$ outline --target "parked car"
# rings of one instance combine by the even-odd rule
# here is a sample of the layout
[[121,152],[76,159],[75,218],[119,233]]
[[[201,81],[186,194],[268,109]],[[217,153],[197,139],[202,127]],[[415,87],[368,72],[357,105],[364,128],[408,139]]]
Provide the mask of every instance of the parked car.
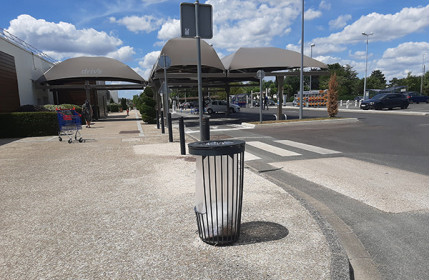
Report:
[[[218,112],[227,112],[227,102],[223,100],[211,100],[206,106],[206,110],[208,114],[212,114]],[[230,103],[229,106],[229,111],[230,113],[239,112],[240,110],[240,106],[233,104]]]
[[415,103],[419,104],[421,102],[429,103],[429,96],[421,95],[419,93],[415,92],[406,92],[404,94],[410,103]]
[[391,109],[395,107],[400,107],[401,109],[405,109],[408,107],[409,103],[408,99],[402,94],[398,93],[393,93],[395,94],[379,94],[370,99],[362,101],[361,104],[361,109],[366,110],[370,109],[374,109],[379,110],[385,108]]

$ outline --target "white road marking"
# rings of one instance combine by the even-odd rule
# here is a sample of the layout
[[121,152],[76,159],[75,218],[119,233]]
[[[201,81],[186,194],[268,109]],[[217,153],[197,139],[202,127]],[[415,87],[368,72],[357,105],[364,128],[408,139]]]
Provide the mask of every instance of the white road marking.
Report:
[[290,161],[271,163],[274,167],[281,168],[285,171],[359,201],[385,212],[398,213],[410,211],[424,210],[428,210],[429,196],[429,177],[427,176],[390,167],[344,157],[337,157],[335,158],[327,158],[303,160]]
[[341,153],[341,152],[320,147],[306,144],[289,140],[276,140],[275,142],[279,143],[293,147],[309,151],[320,154],[336,154]]
[[[136,121],[138,129],[140,133],[139,134],[140,137],[143,137],[144,136],[143,131],[141,124],[141,121],[139,120],[137,121]],[[135,114],[136,118],[139,118],[137,111],[138,110],[135,110]]]
[[246,144],[263,150],[267,152],[275,154],[281,156],[297,156],[301,155],[301,154],[291,151],[274,146],[258,141],[249,141],[251,142],[246,142]]
[[260,157],[256,156],[251,153],[245,151],[245,153],[244,157],[245,161],[248,161],[261,159]]

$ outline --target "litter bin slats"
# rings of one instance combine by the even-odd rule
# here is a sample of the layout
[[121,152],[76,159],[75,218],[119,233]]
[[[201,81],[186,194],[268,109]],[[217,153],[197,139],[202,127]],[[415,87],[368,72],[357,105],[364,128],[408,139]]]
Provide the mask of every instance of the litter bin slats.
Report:
[[[217,143],[206,144],[211,141],[197,142],[189,144],[189,148],[190,154],[202,156],[196,160],[196,199],[195,210],[198,229],[200,238],[207,243],[215,245],[222,245],[232,243],[238,240],[240,231],[243,187],[244,151],[244,141],[233,140],[226,143],[222,141],[212,141]],[[197,152],[193,148],[193,144],[197,146],[205,147]]]

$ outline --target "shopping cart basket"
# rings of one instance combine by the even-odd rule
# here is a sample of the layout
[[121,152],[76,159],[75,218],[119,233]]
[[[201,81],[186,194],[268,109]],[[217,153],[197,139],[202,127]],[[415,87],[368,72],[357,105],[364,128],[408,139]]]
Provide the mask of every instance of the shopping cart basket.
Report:
[[56,109],[59,126],[59,141],[62,141],[62,136],[69,136],[68,144],[73,142],[73,136],[76,141],[83,142],[80,131],[82,128],[81,117],[79,113],[76,112],[75,108],[71,109]]

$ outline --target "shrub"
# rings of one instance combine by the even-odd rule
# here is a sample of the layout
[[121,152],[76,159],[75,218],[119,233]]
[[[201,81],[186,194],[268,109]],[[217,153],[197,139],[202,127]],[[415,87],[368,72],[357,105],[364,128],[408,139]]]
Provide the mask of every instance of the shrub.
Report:
[[108,105],[107,104],[108,111],[113,112],[119,112],[121,105],[119,104],[113,103]]
[[37,112],[48,111],[44,106],[40,105],[22,105],[24,106],[20,106],[16,111],[17,112]]
[[147,123],[152,124],[156,123],[156,112],[155,108],[156,102],[155,102],[152,88],[148,87],[146,87],[143,93],[140,95],[139,100],[140,98],[140,103],[137,108],[140,112],[142,117],[142,120]]
[[54,112],[16,112],[12,113],[6,113],[0,114],[0,138],[28,137],[36,136],[40,136],[55,135],[58,133],[58,127],[57,114]]
[[337,115],[338,111],[338,85],[336,75],[336,73],[335,73],[331,75],[329,82],[329,87],[327,95],[327,109],[329,117],[334,117]]

